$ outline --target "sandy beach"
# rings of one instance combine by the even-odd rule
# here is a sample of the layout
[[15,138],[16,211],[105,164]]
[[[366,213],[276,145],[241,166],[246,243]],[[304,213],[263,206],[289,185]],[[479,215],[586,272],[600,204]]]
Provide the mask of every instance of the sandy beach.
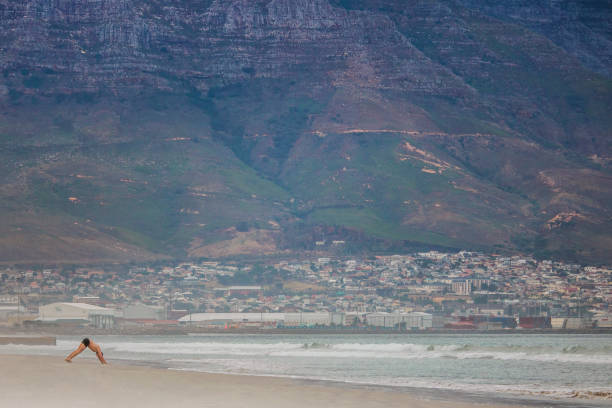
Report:
[[1,355],[0,360],[0,406],[60,408],[75,407],[148,407],[211,407],[236,408],[252,407],[256,408],[291,407],[376,407],[449,408],[492,407],[496,405],[419,398],[405,392],[364,387],[352,387],[279,378],[212,374],[119,364],[101,365],[91,359],[77,358],[70,364],[57,357],[41,356],[23,356]]

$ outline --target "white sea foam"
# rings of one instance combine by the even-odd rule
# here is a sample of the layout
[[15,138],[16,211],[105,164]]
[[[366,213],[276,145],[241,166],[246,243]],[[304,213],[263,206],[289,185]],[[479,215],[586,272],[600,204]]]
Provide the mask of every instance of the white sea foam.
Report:
[[467,347],[463,345],[434,345],[403,343],[341,343],[335,344],[313,343],[293,343],[289,342],[269,343],[196,342],[107,342],[104,348],[118,352],[175,355],[235,355],[250,356],[265,355],[279,357],[344,358],[365,358],[422,359],[438,359],[443,358],[462,359],[526,360],[531,361],[594,364],[612,364],[612,354],[589,354],[567,353],[563,351],[544,353],[533,350],[527,352],[520,348],[500,347],[501,351],[490,348]]

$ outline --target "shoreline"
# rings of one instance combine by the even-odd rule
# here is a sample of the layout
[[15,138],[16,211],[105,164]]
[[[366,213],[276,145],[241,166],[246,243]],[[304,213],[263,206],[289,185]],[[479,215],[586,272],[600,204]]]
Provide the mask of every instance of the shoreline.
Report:
[[608,400],[560,400],[543,397],[523,397],[484,395],[450,391],[388,386],[299,378],[234,374],[220,374],[169,368],[144,361],[116,360],[104,367],[91,358],[82,358],[69,364],[60,357],[20,355],[0,355],[0,374],[4,380],[0,384],[0,394],[7,405],[26,406],[65,407],[69,406],[104,407],[112,405],[116,408],[137,406],[160,407],[172,404],[183,407],[217,406],[222,407],[311,407],[317,404],[322,407],[400,407],[425,408],[542,407],[591,407],[612,406]]
[[[147,366],[175,371],[210,374],[211,375],[249,377],[258,377],[276,379],[287,379],[298,383],[313,384],[318,384],[336,387],[357,388],[403,393],[420,399],[449,402],[458,402],[486,406],[491,404],[502,407],[511,407],[515,406],[528,407],[603,407],[612,407],[612,400],[583,397],[561,397],[538,393],[524,394],[508,392],[504,393],[464,391],[460,390],[439,388],[428,388],[400,385],[389,385],[360,382],[343,381],[331,379],[320,379],[308,377],[256,374],[218,373],[180,368],[176,369],[160,364],[154,363],[150,365],[142,361],[133,365]],[[125,364],[132,365],[131,361],[126,360]]]

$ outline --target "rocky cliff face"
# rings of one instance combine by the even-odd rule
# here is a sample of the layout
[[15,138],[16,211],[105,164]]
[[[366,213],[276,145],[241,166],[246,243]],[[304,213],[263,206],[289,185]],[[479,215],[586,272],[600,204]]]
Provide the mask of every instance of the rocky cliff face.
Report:
[[[358,59],[372,68],[371,76],[378,75],[382,86],[417,92],[440,93],[466,93],[468,87],[444,68],[432,63],[408,42],[397,30],[393,21],[384,15],[333,8],[327,1],[279,1],[149,2],[130,0],[101,1],[68,1],[5,2],[0,10],[3,48],[1,67],[6,73],[7,86],[21,91],[37,85],[41,92],[67,92],[129,89],[148,87],[171,90],[193,87],[204,92],[215,84],[259,78],[295,77],[304,72],[316,76],[321,83],[341,75],[352,59]],[[375,81],[372,76],[363,80]]]
[[612,3],[606,0],[600,1],[552,1],[548,0],[534,1],[517,0],[501,2],[476,0],[476,1],[467,0],[459,2],[470,9],[476,10],[501,20],[521,25],[543,35],[570,54],[574,56],[585,66],[610,78],[612,74],[612,27],[609,22],[612,18]]
[[[0,133],[2,140],[3,253],[3,260],[26,259],[20,243],[39,236],[39,249],[24,250],[36,259],[70,259],[121,257],[203,256],[227,240],[235,253],[311,248],[314,239],[351,237],[351,249],[400,250],[421,245],[535,251],[540,254],[587,259],[609,259],[612,191],[609,107],[612,103],[610,9],[608,2],[490,2],[486,0],[311,0],[151,0],[0,0]],[[81,249],[65,244],[85,235],[92,237]]]

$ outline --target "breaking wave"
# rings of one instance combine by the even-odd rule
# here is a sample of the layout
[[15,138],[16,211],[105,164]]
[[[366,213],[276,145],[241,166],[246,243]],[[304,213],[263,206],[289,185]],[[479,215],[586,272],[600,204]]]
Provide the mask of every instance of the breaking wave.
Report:
[[570,346],[563,348],[526,347],[516,346],[481,347],[473,345],[457,344],[443,345],[403,343],[297,343],[289,342],[267,343],[197,342],[162,342],[158,343],[142,342],[106,342],[105,348],[119,352],[173,355],[199,355],[203,356],[218,355],[266,356],[287,357],[365,358],[420,359],[475,359],[514,360],[594,364],[612,364],[612,353],[605,353],[606,350],[594,350],[581,346]]

